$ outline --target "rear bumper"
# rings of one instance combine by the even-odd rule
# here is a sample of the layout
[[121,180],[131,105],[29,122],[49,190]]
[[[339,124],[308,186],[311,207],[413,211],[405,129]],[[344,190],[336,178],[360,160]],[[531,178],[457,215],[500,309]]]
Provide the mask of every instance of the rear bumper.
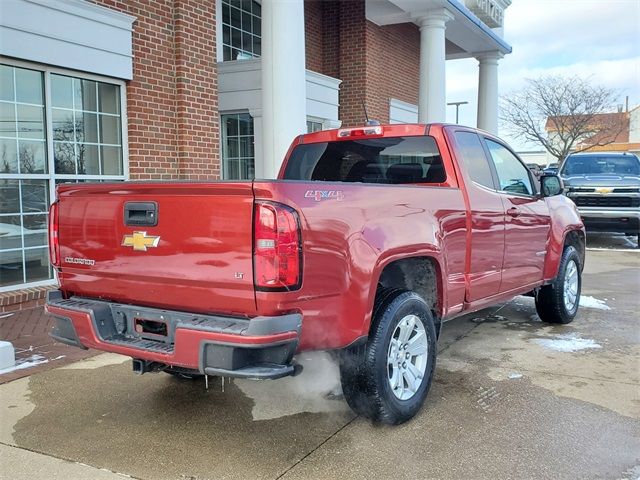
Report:
[[[60,342],[86,349],[90,348],[121,354],[162,365],[198,371],[203,374],[250,378],[277,378],[292,374],[295,369],[291,362],[297,348],[302,318],[298,313],[272,317],[236,318],[203,315],[133,306],[76,297],[65,300],[59,291],[51,291],[48,296],[46,310],[57,320],[51,336]],[[140,331],[139,319],[152,320],[154,326],[162,326],[162,334]]]

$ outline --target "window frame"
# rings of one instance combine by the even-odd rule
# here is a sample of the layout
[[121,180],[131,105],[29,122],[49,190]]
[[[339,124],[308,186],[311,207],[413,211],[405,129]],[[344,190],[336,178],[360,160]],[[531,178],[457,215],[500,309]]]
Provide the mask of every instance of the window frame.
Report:
[[[503,142],[496,138],[481,134],[479,134],[480,140],[491,171],[494,183],[496,187],[495,191],[507,195],[525,198],[538,198],[539,193],[536,184],[533,179],[533,174],[519,156],[508,146]],[[528,176],[532,191],[532,194],[526,194],[502,190],[500,187],[500,182],[496,166],[486,141],[491,141],[503,147],[513,155],[525,170]]]
[[[216,53],[215,57],[217,62],[221,63],[231,61],[256,60],[262,57],[262,53],[256,56],[252,54],[252,58],[248,59],[234,60],[224,60],[224,47],[223,16],[222,12],[223,4],[222,0],[216,0],[216,20],[215,18],[216,26]],[[261,53],[262,51],[262,15],[260,15],[261,34],[259,35],[261,42]],[[257,3],[262,7],[262,0],[251,0]],[[253,32],[246,31],[253,36],[257,36]],[[257,17],[258,16],[252,13],[250,14]],[[239,31],[243,32],[246,30],[241,30]]]
[[[221,180],[228,181],[250,181],[255,180],[257,164],[256,159],[256,128],[254,116],[247,110],[228,110],[230,111],[219,112],[220,136],[220,142],[221,164],[220,163]],[[227,178],[227,160],[229,160],[227,153],[227,141],[228,136],[226,130],[226,125],[224,124],[223,117],[228,116],[232,116],[245,115],[245,114],[249,116],[253,124],[252,128],[253,132],[252,136],[253,140],[253,165],[254,175],[253,179],[231,179]],[[251,157],[245,157],[239,156],[231,158],[238,159],[246,159]],[[244,137],[244,135],[237,134],[236,138]]]
[[[325,120],[318,117],[308,116],[306,118],[307,132],[305,133],[315,133],[321,131],[325,129]],[[319,125],[320,126],[319,130],[315,130],[311,132],[309,131],[308,130],[309,124]]]
[[[130,179],[129,166],[128,131],[127,104],[126,91],[127,83],[121,79],[88,73],[32,62],[0,56],[0,63],[8,66],[41,72],[43,76],[43,89],[45,141],[47,173],[0,173],[0,180],[48,180],[49,206],[56,198],[56,181],[63,180],[110,181],[126,181]],[[55,174],[55,167],[51,93],[51,74],[56,74],[84,80],[88,80],[115,85],[119,87],[120,127],[123,175]],[[54,268],[54,274],[52,279],[21,283],[5,286],[0,286],[0,293],[33,287],[57,284],[57,275]]]

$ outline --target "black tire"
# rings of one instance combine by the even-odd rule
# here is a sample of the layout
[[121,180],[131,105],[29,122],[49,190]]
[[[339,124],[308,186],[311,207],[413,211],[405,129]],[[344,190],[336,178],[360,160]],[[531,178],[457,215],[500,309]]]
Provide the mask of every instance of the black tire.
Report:
[[[573,321],[578,311],[581,291],[582,280],[581,276],[582,268],[579,255],[575,248],[571,246],[567,246],[564,250],[560,263],[557,276],[551,284],[540,288],[536,296],[536,309],[538,314],[542,321],[549,323],[560,324],[567,324]],[[564,290],[567,270],[573,262],[577,269],[577,290],[575,304],[572,306],[567,304],[565,300]]]
[[[384,290],[377,295],[369,336],[366,344],[346,351],[341,357],[341,380],[344,396],[350,407],[358,414],[377,422],[389,424],[400,424],[410,419],[419,411],[428,393],[433,377],[436,360],[436,333],[432,315],[423,299],[414,292],[400,290]],[[427,350],[425,358],[425,368],[421,382],[410,398],[400,399],[394,392],[389,380],[389,374],[393,370],[387,364],[391,341],[397,326],[407,315],[415,315],[419,320],[426,336]],[[403,388],[405,380],[401,377]],[[410,339],[415,337],[412,332]]]

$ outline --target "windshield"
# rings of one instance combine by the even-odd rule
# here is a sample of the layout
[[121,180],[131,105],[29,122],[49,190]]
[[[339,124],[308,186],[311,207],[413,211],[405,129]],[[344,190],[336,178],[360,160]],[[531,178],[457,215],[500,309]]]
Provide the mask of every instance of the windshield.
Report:
[[419,183],[442,183],[446,181],[446,175],[440,154],[433,138],[428,136],[416,136],[414,137],[391,137],[302,144],[294,148],[284,173],[284,179],[293,180],[404,184]]
[[606,156],[594,155],[572,155],[566,158],[561,174],[566,176],[577,175],[590,175],[594,174],[609,175],[640,175],[640,162],[635,155],[610,155]]

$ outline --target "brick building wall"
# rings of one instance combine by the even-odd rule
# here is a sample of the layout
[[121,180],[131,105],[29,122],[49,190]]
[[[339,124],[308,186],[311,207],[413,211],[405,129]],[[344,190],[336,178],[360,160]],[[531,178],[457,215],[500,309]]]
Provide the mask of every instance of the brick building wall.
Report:
[[323,73],[324,69],[323,64],[323,18],[324,2],[316,0],[304,0],[305,31],[305,52],[306,68],[316,72]]
[[340,118],[344,126],[361,125],[364,120],[363,101],[366,105],[368,116],[384,123],[389,123],[389,100],[393,98],[414,104],[418,103],[419,75],[419,53],[420,33],[417,26],[409,23],[385,26],[379,26],[367,20],[364,0],[335,1],[305,0],[305,18],[306,68],[341,80],[340,93]]
[[385,26],[379,26],[367,20],[366,26],[367,60],[367,106],[370,116],[377,119],[383,123],[389,123],[389,99],[394,98],[412,104],[418,104],[419,80],[419,54],[420,32],[417,26],[410,23]]
[[220,173],[220,147],[217,91],[215,0],[148,0],[144,2],[132,2],[124,0],[92,0],[97,4],[135,16],[132,39],[133,47],[133,79],[127,83],[127,99],[129,172],[132,179],[204,179],[218,178]]
[[359,0],[340,2],[339,7],[339,73],[338,77],[342,80],[340,87],[340,103],[339,116],[342,121],[343,126],[350,126],[362,124],[364,120],[363,101],[368,104],[367,93],[368,82],[366,78],[366,63],[367,57],[365,3]]

